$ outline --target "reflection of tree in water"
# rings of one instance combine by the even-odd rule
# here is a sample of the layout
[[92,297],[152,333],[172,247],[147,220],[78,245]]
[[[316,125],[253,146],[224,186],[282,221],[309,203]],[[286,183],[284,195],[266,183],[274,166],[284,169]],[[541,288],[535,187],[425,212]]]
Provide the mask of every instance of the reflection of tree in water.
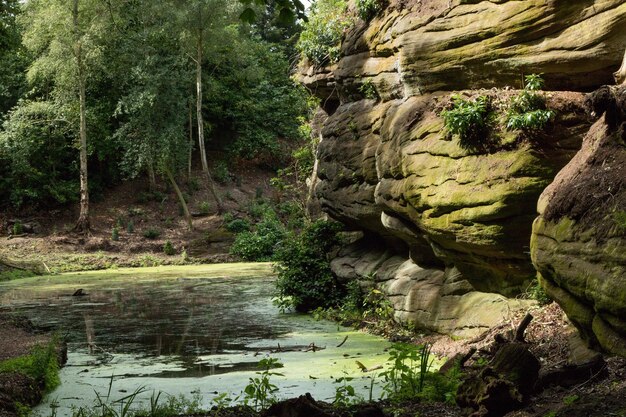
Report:
[[[187,282],[180,280],[176,283],[132,285],[126,288],[105,289],[101,290],[93,289],[73,307],[83,311],[84,327],[87,345],[92,353],[94,347],[111,351],[138,352],[148,352],[155,355],[180,355],[191,366],[197,355],[221,353],[224,349],[241,350],[245,347],[237,340],[243,336],[273,337],[277,331],[271,328],[271,320],[245,308],[263,299],[267,299],[267,295],[245,291],[237,285],[222,284],[217,286],[210,282],[195,280]],[[245,286],[256,286],[252,281]]]

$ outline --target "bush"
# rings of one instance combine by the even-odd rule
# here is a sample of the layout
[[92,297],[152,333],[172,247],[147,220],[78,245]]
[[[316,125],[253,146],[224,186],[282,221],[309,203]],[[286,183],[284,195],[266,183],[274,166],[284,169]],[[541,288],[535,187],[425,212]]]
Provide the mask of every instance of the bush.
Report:
[[475,142],[485,138],[488,134],[488,129],[491,105],[490,98],[485,96],[480,96],[472,100],[466,100],[458,95],[452,95],[452,107],[448,110],[444,110],[441,114],[444,120],[444,125],[448,133],[454,135],[459,135],[462,142],[468,141]]
[[331,271],[328,255],[339,243],[338,232],[341,226],[337,223],[318,220],[307,225],[299,235],[291,235],[280,248],[276,255],[277,263],[275,267],[278,274],[277,286],[278,294],[278,304],[283,308],[293,307],[298,311],[310,311],[318,307],[328,308],[336,306],[341,299],[343,291]]
[[250,231],[251,227],[250,223],[247,220],[243,219],[234,219],[228,222],[227,222],[225,226],[227,230],[233,233],[240,233],[248,231]]
[[169,240],[167,240],[163,247],[163,253],[169,256],[175,255],[176,251],[171,241]]
[[116,226],[112,228],[111,236],[111,240],[114,241],[118,241],[119,239],[119,230],[117,226]]
[[238,256],[247,261],[268,261],[273,259],[278,243],[284,239],[287,233],[284,227],[278,218],[277,214],[267,205],[263,211],[262,218],[252,231],[244,231],[238,234],[230,250],[231,254]]
[[143,236],[148,239],[157,239],[161,234],[161,232],[159,230],[150,228],[152,229],[148,229],[143,232]]
[[23,226],[21,222],[20,221],[16,221],[13,225],[12,230],[12,234],[15,235],[21,235],[23,232]]
[[523,91],[516,96],[512,98],[506,118],[506,126],[508,130],[522,130],[529,131],[542,129],[555,117],[555,112],[546,108],[544,97],[537,93],[543,86],[544,82],[540,75],[532,74],[525,77],[525,85]]
[[351,20],[346,13],[346,8],[347,4],[345,0],[318,0],[311,6],[309,20],[303,24],[303,30],[296,46],[301,53],[314,64],[321,65],[331,62],[336,62],[340,55],[340,45],[343,33],[352,24]]
[[216,181],[222,184],[227,183],[231,179],[231,175],[228,168],[228,164],[225,161],[221,160],[216,162],[213,168],[213,175]]
[[202,201],[198,206],[199,213],[205,215],[206,215],[210,213],[210,204],[206,201]]

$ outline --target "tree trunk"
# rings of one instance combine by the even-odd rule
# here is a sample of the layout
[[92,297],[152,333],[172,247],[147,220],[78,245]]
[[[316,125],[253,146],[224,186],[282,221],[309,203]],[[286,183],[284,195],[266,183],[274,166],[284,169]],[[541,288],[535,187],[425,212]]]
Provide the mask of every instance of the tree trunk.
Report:
[[184,215],[188,225],[189,230],[191,231],[193,230],[192,217],[189,211],[187,204],[181,191],[170,169],[166,167],[164,170],[166,175],[167,176],[175,191],[181,205],[183,209]]
[[192,110],[192,106],[190,102],[189,107],[189,139],[188,162],[188,180],[191,180],[192,170],[192,164],[193,142],[193,125]]
[[155,191],[156,189],[156,177],[153,160],[152,157],[150,157],[147,168],[149,181],[149,187],[150,191]]
[[80,206],[80,214],[74,229],[76,232],[88,233],[90,228],[89,215],[88,167],[87,164],[87,138],[86,115],[86,86],[85,71],[82,54],[82,42],[80,38],[78,19],[79,14],[78,4],[78,0],[74,0],[73,5],[73,21],[75,36],[75,54],[78,71],[79,95],[80,129]]
[[200,155],[201,153],[202,167],[203,171],[206,177],[208,187],[216,203],[218,214],[223,212],[223,204],[217,193],[215,186],[209,171],[206,153],[204,135],[204,129],[202,113],[202,100],[203,96],[202,89],[202,62],[203,56],[202,33],[202,29],[197,30],[198,31],[196,65],[196,112],[198,128],[198,136]]

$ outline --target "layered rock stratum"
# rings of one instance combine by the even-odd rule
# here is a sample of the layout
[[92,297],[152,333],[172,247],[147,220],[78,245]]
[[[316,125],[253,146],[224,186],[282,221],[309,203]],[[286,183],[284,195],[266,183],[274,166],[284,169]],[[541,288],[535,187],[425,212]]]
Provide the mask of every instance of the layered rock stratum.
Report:
[[[424,0],[392,3],[369,23],[359,21],[344,35],[339,62],[322,67],[303,63],[297,78],[319,98],[327,117],[320,131],[315,192],[324,211],[353,230],[363,231],[364,238],[344,249],[331,265],[342,280],[358,279],[364,286],[376,284],[388,294],[399,321],[445,333],[470,336],[494,324],[527,302],[510,299],[524,291],[536,273],[530,258],[530,238],[538,197],[579,149],[591,123],[582,106],[584,92],[613,82],[613,74],[620,66],[626,45],[626,2],[593,0],[513,1]],[[506,111],[506,104],[521,86],[524,74],[544,74],[548,107],[556,111],[556,119],[544,132],[528,135],[499,129],[491,138],[485,137],[470,145],[446,133],[440,111],[448,106],[452,92],[469,98],[481,95],[489,96],[501,118]]]
[[593,93],[592,99],[602,95],[609,100],[607,110],[607,103],[601,103],[603,116],[594,124],[585,138],[581,151],[572,159],[540,197],[538,206],[540,215],[534,222],[532,240],[532,257],[547,293],[557,300],[583,337],[593,347],[626,356],[626,123],[626,86]]

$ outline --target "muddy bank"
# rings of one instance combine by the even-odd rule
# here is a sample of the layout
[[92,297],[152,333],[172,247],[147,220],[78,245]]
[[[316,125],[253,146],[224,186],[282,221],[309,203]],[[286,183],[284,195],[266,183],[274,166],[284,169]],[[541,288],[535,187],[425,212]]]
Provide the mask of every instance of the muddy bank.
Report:
[[42,333],[40,329],[35,328],[29,320],[21,318],[13,319],[0,319],[0,417],[11,417],[20,415],[24,406],[31,407],[40,403],[46,390],[46,376],[34,377],[23,372],[10,370],[5,371],[3,365],[13,360],[30,354],[35,349],[44,349],[54,342],[53,353],[56,357],[54,363],[63,366],[67,360],[67,347],[65,343],[56,340],[48,333]]

